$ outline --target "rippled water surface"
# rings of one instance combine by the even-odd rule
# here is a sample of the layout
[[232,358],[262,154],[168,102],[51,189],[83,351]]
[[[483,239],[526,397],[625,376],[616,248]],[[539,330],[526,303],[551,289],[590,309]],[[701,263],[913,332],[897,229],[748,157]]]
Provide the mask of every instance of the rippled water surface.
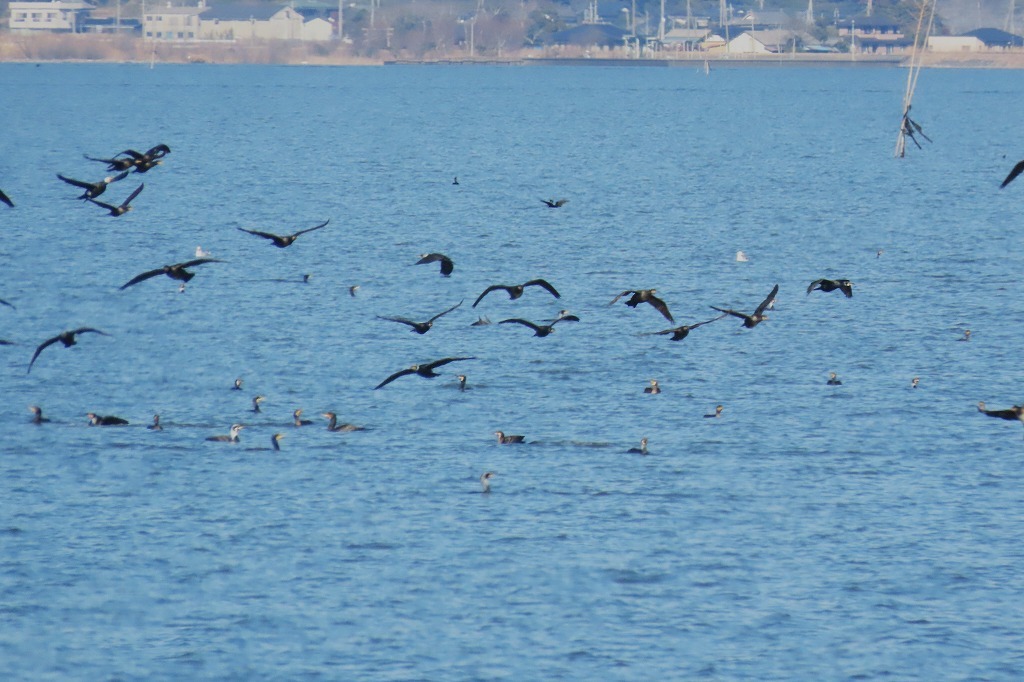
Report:
[[[898,69],[693,69],[490,67],[297,68],[137,65],[0,65],[0,186],[17,204],[0,208],[0,296],[17,308],[0,307],[0,382],[0,679],[546,680],[563,679],[1022,679],[1024,442],[1020,425],[979,415],[977,400],[1001,409],[1020,402],[1024,184],[996,188],[1022,154],[1020,118],[1024,87],[1017,72],[927,71],[919,81],[913,113],[935,143],[892,159],[906,72]],[[169,144],[164,165],[111,186],[104,198],[119,202],[144,181],[132,213],[112,219],[54,176],[98,180],[105,167],[84,157]],[[649,306],[606,305],[622,290],[655,287],[681,324],[711,319],[710,305],[752,311],[777,282],[781,288],[770,320],[749,331],[732,317],[695,330],[683,342],[644,333],[673,327]],[[163,275],[120,291],[139,272],[191,259],[198,244],[225,262],[200,265],[184,293]],[[477,318],[549,320],[565,308],[582,318],[541,339],[519,325],[470,326]],[[403,377],[375,392],[383,378],[409,365],[446,357],[473,357],[441,368],[439,378]],[[499,291],[470,306],[485,287],[539,278],[550,280],[562,298],[531,287],[515,302]],[[96,326],[71,349],[51,345],[26,372],[34,347],[60,330]],[[331,220],[284,250],[235,228],[289,233]],[[464,300],[423,337],[376,315],[424,319]],[[854,298],[804,290],[822,276],[854,280]],[[414,262],[425,251],[447,252],[457,264],[452,278]],[[238,421],[246,426],[238,445],[205,441]],[[127,427],[89,427],[89,411],[127,418]],[[326,410],[366,431],[328,433]],[[500,446],[495,431],[526,435],[527,445]],[[40,404],[50,423],[31,425],[30,404]],[[481,495],[478,477],[495,471],[492,493]],[[549,210],[538,199],[565,197],[567,205]],[[269,450],[274,432],[285,433],[281,453]],[[649,456],[626,453],[647,436]],[[267,396],[259,415],[249,411],[255,394]],[[297,407],[313,425],[290,426]],[[658,396],[642,392],[652,378],[664,388]],[[164,431],[144,428],[158,412]]]

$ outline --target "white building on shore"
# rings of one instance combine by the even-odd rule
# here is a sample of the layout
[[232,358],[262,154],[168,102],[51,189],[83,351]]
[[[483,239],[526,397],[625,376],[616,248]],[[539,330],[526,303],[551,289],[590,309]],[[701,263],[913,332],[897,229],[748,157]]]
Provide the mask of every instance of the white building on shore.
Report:
[[53,0],[51,1],[34,1],[10,2],[8,6],[10,15],[9,26],[11,33],[27,33],[43,31],[56,32],[79,32],[83,21],[95,7],[89,3],[72,0]]

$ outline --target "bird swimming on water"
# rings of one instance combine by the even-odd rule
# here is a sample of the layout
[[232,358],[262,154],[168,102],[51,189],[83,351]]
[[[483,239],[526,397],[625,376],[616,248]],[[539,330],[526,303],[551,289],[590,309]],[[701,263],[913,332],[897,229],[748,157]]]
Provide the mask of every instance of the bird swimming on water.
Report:
[[827,381],[827,385],[842,385],[842,381],[838,379],[838,375],[834,372],[830,372],[829,377]]
[[230,433],[227,435],[221,435],[211,436],[206,438],[206,441],[238,443],[239,441],[239,432],[246,427],[241,424],[233,424],[230,429]]
[[750,315],[730,309],[724,309],[713,306],[709,306],[714,309],[743,319],[743,326],[747,328],[753,328],[762,321],[769,319],[763,312],[773,302],[778,292],[779,286],[777,283],[769,294],[756,309],[754,313]]
[[497,431],[493,433],[497,438],[498,444],[519,444],[525,442],[525,437],[521,435],[508,435],[501,431]]
[[706,418],[720,418],[724,407],[720,404],[715,407],[714,413],[702,415]]
[[911,382],[911,388],[916,389],[918,386],[920,381],[919,377],[914,376]]
[[35,351],[29,364],[27,373],[29,373],[34,363],[42,351],[49,346],[60,341],[66,347],[76,345],[76,335],[91,332],[100,334],[106,336],[110,335],[97,329],[89,327],[83,327],[74,330],[70,330],[62,332],[56,336],[49,339],[40,344]]
[[440,262],[440,274],[445,277],[450,276],[454,269],[454,263],[448,256],[438,253],[429,253],[425,254],[421,254],[419,260],[414,264],[428,264],[434,262]]
[[455,310],[464,302],[460,301],[459,303],[437,314],[425,322],[418,322],[402,317],[391,317],[377,316],[379,319],[401,323],[410,326],[412,331],[422,335],[431,329],[434,322],[441,317]]
[[253,407],[251,411],[255,413],[261,413],[260,403],[266,400],[265,396],[261,395],[257,395],[253,397],[252,402]]
[[482,488],[482,493],[489,493],[490,491],[491,482],[495,475],[493,472],[486,472],[480,476],[480,481]]
[[281,449],[279,443],[280,440],[286,436],[282,433],[276,433],[272,435],[271,440],[272,449],[275,451],[280,451]]
[[116,206],[108,203],[102,202],[92,198],[87,198],[87,200],[108,210],[110,215],[114,217],[120,216],[132,210],[133,207],[130,204],[144,188],[144,184],[140,184],[122,203]]
[[240,378],[236,378],[233,383],[232,390],[242,390],[243,380]]
[[153,417],[153,423],[147,426],[147,430],[164,430],[160,422],[160,415],[156,413]]
[[516,300],[522,296],[526,287],[533,286],[539,286],[549,292],[556,298],[562,297],[553,286],[544,279],[534,279],[519,285],[492,285],[486,288],[478,297],[471,307],[475,308],[484,297],[492,291],[499,290],[505,290],[508,294],[510,300]]
[[645,437],[643,437],[640,442],[640,447],[638,448],[634,447],[627,450],[627,453],[641,454],[646,455],[648,454],[648,439]]
[[423,364],[416,364],[392,374],[374,388],[379,389],[400,377],[408,375],[415,374],[425,378],[433,378],[440,375],[432,370],[451,362],[475,359],[474,357],[450,357]]
[[88,199],[95,198],[103,194],[111,183],[122,180],[129,174],[127,170],[116,175],[106,177],[97,182],[90,182],[73,179],[57,173],[58,178],[67,183],[85,190],[79,199]]
[[302,409],[297,409],[293,411],[293,425],[296,427],[300,427],[304,425],[312,424],[312,420],[305,419],[301,419]]
[[847,298],[851,298],[853,294],[852,288],[854,283],[847,279],[834,280],[826,279],[819,279],[814,281],[808,286],[807,291],[808,296],[813,290],[819,290],[827,293],[839,289]]
[[126,425],[130,422],[117,416],[102,416],[91,412],[86,415],[92,426],[103,426]]
[[965,341],[964,342],[970,341],[971,335],[971,330],[969,329],[965,329],[963,333],[963,336],[959,339],[957,340],[961,341]]
[[459,390],[464,392],[470,388],[467,385],[467,375],[461,374],[456,377],[459,383]]
[[643,334],[646,335],[665,335],[672,334],[670,340],[674,341],[678,341],[687,337],[691,330],[721,319],[728,315],[724,313],[712,319],[690,325],[683,325],[670,329]]
[[644,388],[644,394],[660,394],[661,390],[657,378],[649,380],[650,385]]
[[33,405],[28,408],[33,414],[33,417],[31,423],[38,425],[50,422],[50,419],[43,417],[41,408],[39,406]]
[[349,423],[338,423],[336,413],[332,412],[326,412],[321,415],[329,420],[327,426],[327,430],[333,432],[349,432],[366,430],[364,427]]
[[330,221],[329,219],[314,227],[299,231],[290,235],[282,236],[270,233],[241,228],[237,228],[238,230],[267,239],[271,240],[274,246],[281,248],[289,247],[299,236],[325,227]]
[[559,208],[563,206],[568,203],[568,199],[561,199],[556,200],[552,199],[540,199],[540,201],[550,208]]
[[185,262],[169,265],[165,265],[160,268],[147,271],[138,275],[119,288],[123,290],[138,283],[157,276],[163,274],[174,280],[182,281],[182,283],[189,282],[196,274],[185,270],[188,268],[207,263],[216,262],[225,262],[221,260],[210,258],[199,258]]
[[633,295],[624,303],[630,307],[635,308],[641,303],[648,303],[671,322],[675,321],[666,304],[661,298],[655,296],[657,289],[642,289],[640,290],[626,290],[616,296],[608,305],[613,305],[621,298],[629,294]]

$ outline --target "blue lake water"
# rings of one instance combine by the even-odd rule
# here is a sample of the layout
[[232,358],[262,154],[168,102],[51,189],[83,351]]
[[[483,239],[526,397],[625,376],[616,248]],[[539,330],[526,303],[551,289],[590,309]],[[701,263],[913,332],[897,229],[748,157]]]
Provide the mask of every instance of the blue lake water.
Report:
[[[1020,120],[1024,83],[1015,71],[927,71],[920,76],[913,112],[934,143],[892,158],[907,72],[900,69],[714,69],[432,67],[330,68],[113,65],[0,65],[0,184],[17,208],[0,207],[0,296],[17,308],[0,307],[0,377],[0,678],[9,680],[204,679],[284,680],[1021,679],[1024,675],[1024,438],[1019,424],[978,414],[977,400],[999,409],[1020,403],[1024,180],[998,191],[1003,176],[1023,155]],[[172,148],[161,167],[111,186],[103,198],[119,202],[144,181],[132,213],[112,219],[54,176],[99,180],[105,166],[85,159],[162,143]],[[682,342],[644,334],[673,327],[649,306],[606,305],[622,290],[655,287],[681,324],[711,319],[711,304],[751,312],[777,282],[781,289],[771,319],[748,331],[733,317],[695,330]],[[192,259],[198,245],[227,262],[202,265],[183,293],[163,275],[120,291],[139,272]],[[541,339],[519,325],[470,326],[478,318],[548,320],[565,308],[582,318]],[[475,358],[440,368],[441,378],[403,377],[375,392],[383,378],[414,363],[452,356]],[[533,287],[514,302],[498,291],[469,307],[487,285],[550,280],[561,300]],[[25,373],[35,346],[62,329],[99,327],[70,349],[51,345]],[[423,337],[377,315],[424,319],[465,300]],[[331,220],[282,250],[236,227],[286,234]],[[854,297],[804,291],[821,277],[853,279]],[[413,263],[428,250],[447,253],[456,263],[452,278]],[[330,410],[368,430],[330,434],[320,413]],[[126,428],[90,427],[86,412],[126,417]],[[237,445],[205,441],[238,421],[246,426]],[[527,445],[499,446],[494,431],[526,435]],[[495,471],[492,493],[481,495],[478,477]],[[565,197],[565,207],[549,210],[538,199]],[[285,432],[281,453],[268,449],[274,432]],[[33,403],[53,421],[30,424]],[[648,457],[625,452],[649,437]],[[290,427],[296,408],[315,423]],[[255,394],[267,396],[260,414],[249,412]],[[660,381],[661,395],[642,393],[650,378]],[[158,412],[164,431],[144,428]]]

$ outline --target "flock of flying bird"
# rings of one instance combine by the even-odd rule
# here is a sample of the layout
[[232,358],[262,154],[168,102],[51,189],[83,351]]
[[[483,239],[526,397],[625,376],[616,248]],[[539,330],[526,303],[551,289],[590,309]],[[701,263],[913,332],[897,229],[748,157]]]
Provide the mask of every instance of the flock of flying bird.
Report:
[[[125,180],[132,173],[145,173],[162,163],[170,148],[163,143],[141,153],[129,148],[110,158],[85,157],[108,165],[106,171],[116,173],[95,182],[82,181],[58,174],[59,180],[83,190],[79,198],[104,208],[114,218],[133,210],[131,204],[145,188],[141,182],[120,204],[110,204],[98,200],[112,184]],[[708,320],[647,333],[651,335],[669,335],[672,341],[684,340],[692,330],[730,316],[738,318],[750,330],[769,317],[764,313],[771,309],[779,290],[777,283],[751,313],[714,306],[709,306],[721,314]],[[121,291],[162,274],[181,283],[181,288],[196,275],[188,269],[222,260],[210,257],[197,247],[197,258],[184,262],[166,265],[140,273],[121,286]],[[512,301],[521,298],[528,288],[535,287],[558,299],[561,295],[546,279],[536,278],[520,284],[494,284],[483,290],[471,305],[475,309],[491,292],[504,291]],[[411,366],[392,373],[374,387],[378,390],[405,376],[438,377],[437,369],[452,363],[475,359],[471,356],[448,357]],[[610,306],[628,296],[625,305],[634,308],[645,302],[674,325],[675,320],[665,301],[658,297],[655,289],[624,290],[611,300]],[[110,336],[94,327],[82,327],[64,331],[38,344],[28,364],[28,373],[44,350],[58,343],[67,348],[77,344],[77,336],[89,333]],[[563,309],[555,319],[541,323],[519,318],[503,319],[498,324],[516,324],[531,329],[536,337],[545,337],[554,332],[556,324],[580,321],[578,317]],[[268,240],[276,248],[287,248],[303,235],[325,228],[330,221],[326,220],[315,226],[284,235],[242,228],[237,230]],[[406,325],[417,334],[426,334],[437,320],[459,308],[464,300],[421,322],[396,316],[377,318]],[[853,283],[847,279],[819,279],[810,283],[806,293],[839,291],[847,298],[853,297]],[[987,416],[1024,423],[1024,406],[992,410],[979,401],[978,410]],[[438,263],[441,277],[450,277],[456,264],[441,252],[420,255],[416,265]],[[86,416],[92,426],[125,426],[129,421],[115,416],[103,416],[90,412]],[[328,431],[341,432],[364,430],[361,426],[338,422],[336,413],[324,412]],[[229,434],[207,437],[208,441],[237,443],[244,424],[232,424]],[[525,436],[505,433],[499,430],[494,433],[499,444],[526,443]],[[1024,159],[1013,167],[999,187],[1004,188],[1024,172]],[[30,406],[35,425],[48,422],[39,406]],[[486,472],[479,478],[484,492],[489,491],[495,472]],[[568,203],[567,199],[540,199],[549,208],[559,208]],[[302,409],[293,411],[293,424],[297,427],[312,423],[301,418]],[[648,439],[643,437],[639,448],[628,449],[630,453],[648,454]],[[279,450],[284,433],[274,433],[271,439],[272,450]],[[14,209],[12,199],[0,189],[0,202]],[[643,392],[655,394],[661,391],[656,379]],[[725,407],[717,405],[714,412],[703,416],[710,418],[720,418]],[[253,412],[259,413],[263,395],[253,397]],[[150,430],[162,430],[159,415],[154,415]],[[826,384],[838,386],[842,383],[833,371]],[[466,390],[466,375],[457,376],[460,390]],[[487,318],[480,317],[473,325],[491,324]],[[237,378],[232,389],[242,390],[242,380]],[[13,304],[1,299],[0,304],[14,308]],[[970,340],[968,329],[961,340]],[[919,380],[915,377],[911,386],[916,388]],[[740,251],[736,260],[746,260]],[[352,287],[349,292],[354,296],[357,287]]]

